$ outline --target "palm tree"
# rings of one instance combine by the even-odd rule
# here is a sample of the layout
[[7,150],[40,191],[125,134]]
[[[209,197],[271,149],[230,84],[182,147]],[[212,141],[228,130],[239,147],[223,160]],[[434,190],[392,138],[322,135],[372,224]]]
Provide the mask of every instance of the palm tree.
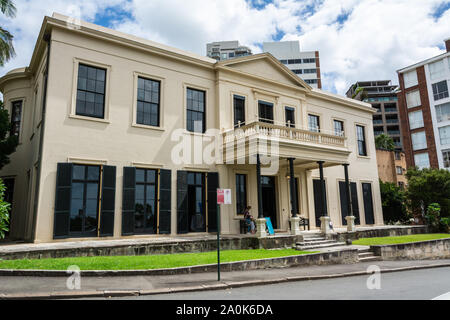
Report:
[[[11,58],[15,56],[15,52],[12,41],[13,41],[13,35],[8,31],[0,26],[0,66],[5,66],[3,65],[11,59]],[[8,17],[14,18],[16,14],[16,8],[14,4],[11,0],[0,0],[0,11]]]
[[392,151],[395,149],[395,144],[392,138],[389,136],[385,134],[381,134],[377,136],[375,140],[376,148],[378,149]]

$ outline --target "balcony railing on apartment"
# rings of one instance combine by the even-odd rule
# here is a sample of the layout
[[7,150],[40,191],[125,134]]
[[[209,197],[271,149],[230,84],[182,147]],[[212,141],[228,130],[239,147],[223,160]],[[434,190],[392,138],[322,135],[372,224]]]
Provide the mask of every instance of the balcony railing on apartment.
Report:
[[385,108],[385,112],[397,112],[397,108]]
[[285,123],[276,123],[272,120],[268,119],[260,119],[255,121],[241,125],[241,124],[236,125],[234,129],[225,131],[224,134],[224,143],[226,144],[232,142],[236,139],[240,139],[256,135],[261,135],[269,138],[286,139],[296,143],[313,143],[322,145],[342,147],[346,147],[346,137],[344,136],[344,132],[330,132],[325,130],[313,131],[303,128],[293,128],[291,124]]
[[400,131],[398,130],[394,131],[390,131],[386,132],[389,134],[387,135],[399,135],[400,133]]
[[389,123],[396,124],[400,121],[397,119],[386,119],[386,123]]

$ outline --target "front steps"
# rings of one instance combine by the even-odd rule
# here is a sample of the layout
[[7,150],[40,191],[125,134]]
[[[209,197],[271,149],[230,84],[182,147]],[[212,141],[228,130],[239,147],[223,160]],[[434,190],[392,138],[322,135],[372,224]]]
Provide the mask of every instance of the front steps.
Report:
[[302,251],[306,250],[319,249],[341,246],[345,246],[347,244],[344,242],[339,242],[335,240],[330,240],[318,235],[313,235],[315,236],[304,236],[304,238],[302,242],[298,242],[296,245],[296,249]]
[[363,262],[380,261],[382,257],[374,255],[374,253],[368,249],[358,249],[358,254],[359,262]]

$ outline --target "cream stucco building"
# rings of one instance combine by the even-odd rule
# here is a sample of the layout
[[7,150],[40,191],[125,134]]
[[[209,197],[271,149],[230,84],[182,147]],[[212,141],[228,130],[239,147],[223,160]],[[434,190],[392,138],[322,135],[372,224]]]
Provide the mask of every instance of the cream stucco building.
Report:
[[[310,219],[311,228],[318,227],[320,215],[329,215],[335,227],[344,225],[350,198],[359,225],[383,225],[372,122],[373,108],[368,104],[312,88],[271,55],[266,53],[220,62],[98,26],[55,14],[44,20],[29,67],[11,71],[0,80],[5,105],[12,115],[13,133],[19,135],[20,145],[0,174],[14,188],[10,238],[39,242],[62,241],[69,239],[139,237],[153,235],[215,232],[217,228],[215,196],[218,187],[232,190],[233,205],[223,205],[221,211],[221,229],[224,234],[240,233],[239,222],[244,207],[251,204],[253,216],[270,217],[277,232],[288,231],[291,214]],[[212,145],[216,148],[210,154],[224,161],[205,161]],[[345,184],[345,168],[350,177]],[[352,195],[347,197],[347,185]],[[268,158],[271,165],[263,165]]]

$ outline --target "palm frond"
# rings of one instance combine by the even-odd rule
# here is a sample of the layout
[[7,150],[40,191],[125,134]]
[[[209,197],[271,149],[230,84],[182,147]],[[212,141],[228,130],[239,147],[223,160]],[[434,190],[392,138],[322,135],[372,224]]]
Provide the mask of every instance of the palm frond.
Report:
[[9,17],[15,17],[17,11],[15,6],[12,0],[0,0],[0,9],[2,13]]
[[13,44],[13,35],[6,30],[1,27],[0,28],[0,66],[4,66],[5,63],[15,56],[15,50]]

